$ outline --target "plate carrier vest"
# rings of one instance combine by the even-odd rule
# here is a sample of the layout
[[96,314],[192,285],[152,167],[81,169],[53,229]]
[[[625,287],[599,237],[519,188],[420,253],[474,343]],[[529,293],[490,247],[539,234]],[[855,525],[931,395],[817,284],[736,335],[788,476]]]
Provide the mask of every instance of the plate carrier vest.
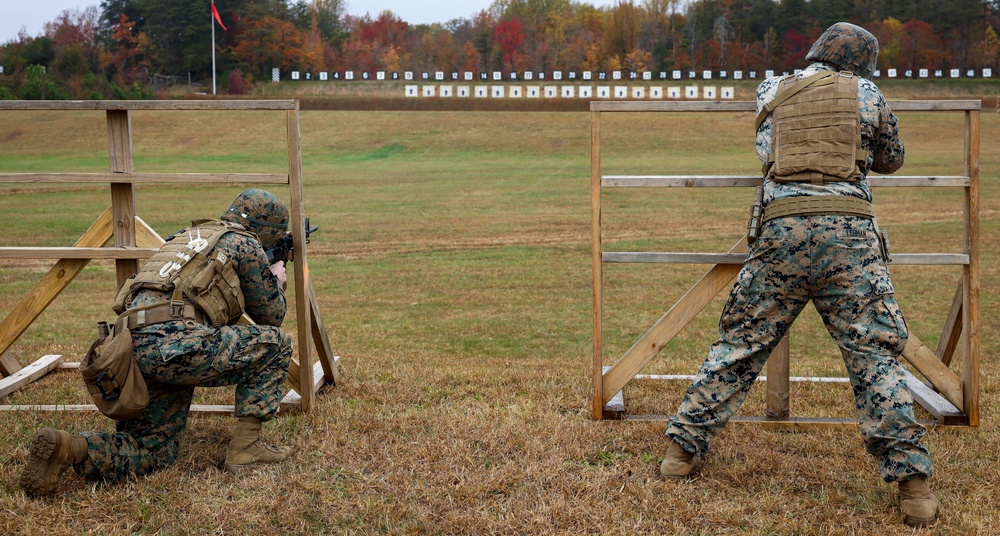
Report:
[[822,71],[797,82],[793,76],[782,80],[772,105],[764,108],[773,111],[772,149],[763,168],[763,174],[775,182],[811,182],[818,185],[827,182],[856,182],[862,178],[862,171],[867,165],[868,152],[861,150],[861,131],[859,114],[857,77],[849,72]]
[[167,238],[165,244],[119,289],[112,309],[119,315],[168,306],[164,303],[148,305],[141,308],[128,309],[138,291],[144,289],[153,289],[172,293],[169,305],[171,314],[159,321],[176,320],[196,320],[188,317],[191,307],[185,307],[185,299],[192,303],[211,325],[225,325],[241,316],[244,310],[244,298],[232,260],[224,251],[215,251],[218,240],[225,234],[233,232],[256,239],[254,235],[238,224],[214,220],[194,220],[191,227],[184,229]]

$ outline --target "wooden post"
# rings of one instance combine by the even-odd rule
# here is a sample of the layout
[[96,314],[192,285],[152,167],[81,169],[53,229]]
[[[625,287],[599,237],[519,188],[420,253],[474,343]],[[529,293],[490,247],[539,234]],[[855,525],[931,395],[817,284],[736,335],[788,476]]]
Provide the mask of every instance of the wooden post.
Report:
[[298,353],[299,359],[298,382],[300,387],[298,391],[301,396],[302,411],[307,412],[312,410],[315,402],[315,393],[313,389],[313,378],[311,326],[312,322],[310,302],[311,284],[308,279],[308,265],[306,249],[303,203],[301,148],[298,106],[295,110],[286,111],[286,129],[288,150],[291,224],[293,239],[293,245],[295,285]]
[[[112,173],[130,174],[134,172],[132,148],[131,116],[129,110],[107,110],[107,117],[110,167]],[[136,218],[135,188],[133,183],[111,183],[111,192],[114,227],[114,242],[116,247],[134,247],[136,243],[135,216]],[[138,259],[119,259],[115,261],[117,281],[116,288],[120,287],[127,279],[139,270]]]
[[769,357],[767,363],[767,378],[766,417],[770,419],[787,419],[790,415],[790,394],[789,390],[790,378],[790,343],[789,336],[785,335],[779,342]]
[[601,219],[601,112],[591,112],[591,201],[592,245],[593,309],[592,323],[593,327],[593,346],[592,371],[593,388],[592,419],[601,420],[605,403],[604,396],[602,318],[602,254]]
[[979,197],[980,173],[980,110],[968,110],[965,115],[966,133],[965,146],[966,150],[965,163],[970,182],[965,191],[965,243],[964,250],[969,256],[969,262],[964,269],[963,305],[962,312],[965,335],[963,349],[963,410],[967,417],[969,426],[979,426],[979,410],[980,342],[979,338],[980,292],[979,282],[980,270],[979,248],[980,232]]

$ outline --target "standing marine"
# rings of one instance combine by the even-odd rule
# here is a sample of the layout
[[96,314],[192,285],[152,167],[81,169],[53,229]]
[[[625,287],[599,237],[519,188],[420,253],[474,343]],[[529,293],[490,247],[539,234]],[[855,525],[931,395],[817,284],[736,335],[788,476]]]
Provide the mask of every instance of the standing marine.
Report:
[[[291,337],[280,328],[286,313],[284,262],[269,265],[265,251],[287,232],[288,211],[282,200],[269,192],[253,188],[240,193],[219,220],[200,220],[167,238],[165,243],[120,290],[113,307],[130,330],[135,362],[148,387],[150,402],[139,418],[116,422],[116,433],[86,432],[75,434],[49,427],[37,431],[19,482],[29,496],[53,495],[63,472],[70,467],[87,480],[114,480],[133,475],[145,475],[171,466],[178,456],[195,388],[235,385],[236,430],[226,452],[225,467],[231,471],[257,464],[279,463],[288,457],[292,449],[265,444],[260,437],[261,424],[277,414],[293,349]],[[254,323],[237,323],[245,313]]]
[[934,523],[940,504],[925,482],[932,476],[932,460],[920,441],[926,431],[915,419],[911,392],[899,360],[909,335],[887,270],[888,250],[875,220],[867,172],[893,173],[904,164],[904,148],[898,133],[897,120],[877,86],[870,80],[876,67],[878,41],[870,32],[849,23],[836,23],[817,39],[805,59],[815,62],[799,73],[766,79],[757,88],[756,152],[763,165],[763,216],[749,225],[750,252],[722,311],[719,339],[713,345],[665,432],[670,444],[660,468],[666,478],[685,479],[741,404],[768,357],[807,303],[811,300],[842,353],[853,391],[866,450],[877,460],[879,473],[885,482],[898,482],[904,522],[915,527]]

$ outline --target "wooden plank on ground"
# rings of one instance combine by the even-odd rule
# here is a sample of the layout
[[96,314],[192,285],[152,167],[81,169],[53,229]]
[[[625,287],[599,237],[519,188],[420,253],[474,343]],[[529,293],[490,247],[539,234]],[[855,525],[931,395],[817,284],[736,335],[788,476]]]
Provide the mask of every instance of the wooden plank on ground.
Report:
[[957,407],[963,407],[963,390],[961,381],[951,370],[940,361],[934,353],[928,348],[911,332],[904,350],[903,355],[930,383],[933,387],[943,395],[946,399]]
[[64,358],[62,355],[46,355],[11,375],[0,380],[0,397],[5,396],[25,385],[34,381],[56,368],[63,362]]
[[[84,412],[82,411],[94,412],[98,411],[95,405],[91,404],[54,404],[50,405],[0,405],[0,411],[41,411],[64,412],[69,411]],[[192,405],[189,412],[196,415],[217,414],[226,414],[231,415],[235,414],[235,409],[233,405]]]
[[[16,339],[20,337],[24,332],[79,273],[89,263],[89,259],[64,259],[58,261],[49,271],[14,308],[0,324],[0,353],[7,351]],[[99,247],[112,238],[113,234],[112,209],[108,208],[74,245],[82,247]]]
[[[740,270],[740,265],[716,265],[700,280],[662,317],[632,347],[603,377],[603,405],[630,380],[720,292],[727,287]],[[745,238],[731,248],[730,253],[744,252],[748,249]]]
[[914,401],[922,407],[944,425],[967,425],[968,421],[962,411],[907,371],[906,378]]
[[[302,398],[299,390],[291,389],[283,399],[281,405],[282,411],[306,411],[302,406]],[[316,362],[313,366],[313,379],[314,383],[312,393],[316,393],[323,385],[325,381],[321,364]],[[333,361],[339,361],[339,355]],[[291,367],[288,374],[291,379]]]
[[[625,419],[625,407],[623,391],[618,391],[604,407],[602,412],[602,416],[604,419],[617,420]],[[611,367],[609,366],[604,366],[602,371],[606,373]]]

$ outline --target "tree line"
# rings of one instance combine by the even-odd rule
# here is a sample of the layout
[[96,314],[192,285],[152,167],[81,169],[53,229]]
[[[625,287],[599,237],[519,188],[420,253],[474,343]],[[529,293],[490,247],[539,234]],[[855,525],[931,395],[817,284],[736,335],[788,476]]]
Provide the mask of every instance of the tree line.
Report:
[[[222,26],[215,24],[216,67],[229,94],[246,93],[255,81],[269,80],[271,68],[309,72],[437,72],[668,71],[677,70],[788,71],[805,65],[804,56],[818,35],[833,22],[848,21],[863,26],[878,37],[880,44],[879,69],[990,69],[1000,73],[1000,0],[622,0],[606,8],[572,0],[494,0],[490,7],[470,16],[431,24],[409,24],[391,11],[362,16],[346,15],[346,0],[216,0]],[[63,12],[37,36],[21,35],[0,45],[0,98],[150,98],[164,85],[211,79],[212,23],[209,0],[102,0],[98,6]]]

